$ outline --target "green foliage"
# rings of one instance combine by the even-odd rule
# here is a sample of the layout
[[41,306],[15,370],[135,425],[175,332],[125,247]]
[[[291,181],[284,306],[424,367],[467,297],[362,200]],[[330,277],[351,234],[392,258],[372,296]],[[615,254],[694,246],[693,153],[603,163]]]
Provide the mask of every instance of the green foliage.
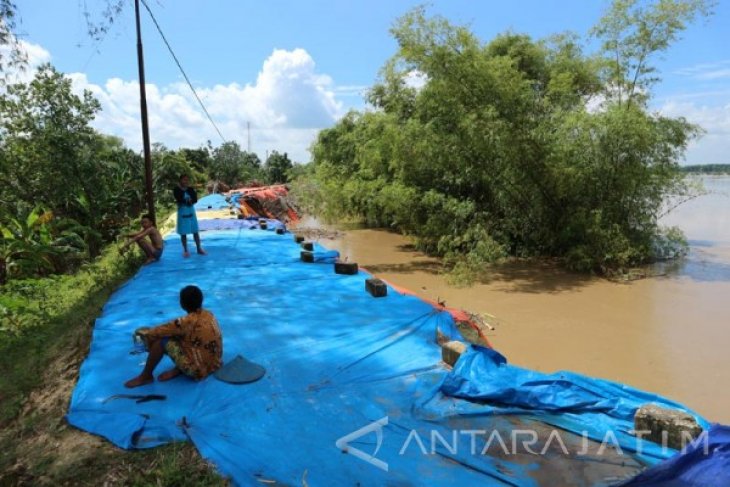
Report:
[[2,286],[0,296],[0,367],[4,372],[0,378],[0,388],[3,392],[0,402],[0,423],[15,414],[21,398],[38,383],[47,355],[52,347],[66,331],[92,321],[114,287],[130,276],[139,265],[141,257],[132,253],[121,256],[115,247],[109,247],[92,263],[85,266],[74,275],[57,275],[39,279],[24,279],[12,280]]
[[194,170],[201,173],[207,173],[211,164],[211,156],[210,152],[211,150],[207,145],[196,149],[183,148],[178,151],[191,165]]
[[130,486],[141,487],[153,485],[176,486],[183,487],[187,486],[191,487],[224,486],[230,485],[229,481],[219,476],[212,467],[200,458],[198,453],[190,446],[176,443],[165,447],[164,452],[147,454],[146,457],[158,457],[153,459],[154,468],[138,469],[125,483]]
[[176,151],[168,150],[163,144],[157,143],[152,146],[153,188],[158,200],[165,201],[172,201],[171,190],[178,184],[181,175],[186,175],[190,178],[191,184],[196,185],[204,184],[206,181],[206,175],[200,171],[196,170],[194,165],[186,158],[184,150]]
[[37,207],[24,218],[5,217],[7,222],[0,224],[0,284],[5,282],[8,275],[24,276],[38,274],[53,270],[53,259],[60,251],[52,245],[52,239],[49,227],[41,217],[41,210]]
[[286,171],[286,181],[291,182],[297,179],[306,177],[312,173],[313,165],[307,164],[293,163],[291,167]]
[[719,174],[721,175],[730,174],[730,164],[703,164],[701,165],[692,165],[684,166],[680,168],[682,172],[688,173],[709,174]]
[[593,30],[593,34],[602,41],[603,51],[606,55],[604,64],[606,80],[606,93],[619,104],[637,102],[641,104],[647,100],[652,85],[659,81],[655,68],[651,63],[651,56],[666,50],[678,38],[680,34],[697,16],[709,16],[715,4],[714,0],[659,0],[652,2],[637,0],[613,0],[610,8]]
[[47,64],[39,68],[34,79],[28,84],[15,84],[7,87],[7,92],[0,97],[0,132],[3,136],[0,157],[0,167],[3,200],[12,201],[11,196],[23,201],[29,202],[41,197],[47,205],[57,210],[70,211],[78,194],[88,195],[93,190],[95,167],[95,161],[89,157],[90,151],[86,150],[96,137],[89,124],[100,107],[88,90],[80,97],[72,93],[70,80]]
[[0,0],[0,86],[3,86],[7,80],[6,76],[9,68],[24,69],[27,63],[27,55],[21,48],[17,38],[14,33],[17,23],[16,15],[17,11],[15,3],[10,0]]
[[[31,82],[11,85],[0,97],[0,200],[3,204],[0,219],[4,234],[0,240],[0,283],[7,278],[21,278],[73,271],[85,261],[98,255],[104,243],[113,240],[124,226],[144,208],[144,171],[142,157],[123,146],[121,139],[98,134],[89,126],[100,107],[88,91],[79,96],[72,91],[71,81],[48,64],[39,68]],[[188,173],[202,181],[205,177],[195,172],[183,156],[156,146],[153,180],[155,193],[167,196],[181,173]],[[41,206],[49,218],[41,222],[39,218]]]
[[268,157],[263,167],[263,173],[268,184],[287,183],[288,181],[288,172],[292,169],[293,165],[292,161],[288,157],[287,153],[282,154],[274,150]]
[[[364,113],[351,112],[332,128],[322,131],[312,149],[314,174],[303,178],[325,217],[360,218],[370,225],[395,227],[416,237],[421,249],[446,257],[462,275],[475,273],[479,267],[507,255],[564,257],[572,268],[602,272],[632,265],[651,258],[662,206],[668,196],[688,193],[677,162],[699,129],[682,119],[672,119],[649,112],[646,104],[653,81],[651,56],[667,48],[685,24],[704,8],[704,3],[662,0],[653,6],[638,8],[636,2],[618,1],[594,31],[606,42],[600,55],[585,55],[575,35],[560,35],[541,42],[515,33],[502,34],[484,45],[464,27],[454,27],[441,17],[427,18],[422,8],[407,13],[391,29],[400,49],[383,68],[380,82],[370,90],[369,100],[377,110]],[[417,88],[405,82],[416,73],[426,84]],[[599,110],[587,110],[591,101],[602,100]],[[617,54],[620,65],[610,65]]]
[[28,212],[40,203],[60,218],[76,220],[80,225],[95,230],[82,232],[91,256],[97,255],[103,240],[112,238],[126,215],[137,213],[142,206],[141,158],[124,147],[119,139],[98,135],[89,125],[99,108],[99,104],[87,90],[80,98],[72,92],[70,81],[49,65],[43,65],[29,84],[12,84],[0,98],[0,200],[14,205],[15,214]]
[[242,150],[237,142],[226,142],[213,150],[212,160],[210,164],[209,173],[213,180],[220,181],[230,186],[234,186],[241,182],[245,182],[261,178],[262,174],[260,158],[254,153],[250,153]]
[[84,260],[91,257],[88,242],[99,240],[100,236],[96,231],[71,219],[56,218],[51,211],[44,211],[37,207],[25,215],[18,218],[5,214],[0,223],[0,284],[5,283],[8,278],[24,278],[52,273],[60,273],[75,269]]

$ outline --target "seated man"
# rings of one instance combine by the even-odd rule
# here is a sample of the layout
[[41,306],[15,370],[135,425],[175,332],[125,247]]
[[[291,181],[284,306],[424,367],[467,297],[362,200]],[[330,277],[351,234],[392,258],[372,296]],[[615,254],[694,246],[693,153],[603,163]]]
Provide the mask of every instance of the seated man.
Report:
[[[141,219],[142,230],[136,233],[128,234],[126,237],[130,239],[121,247],[125,250],[132,242],[136,242],[147,256],[146,264],[158,261],[162,256],[164,244],[161,236],[159,232],[153,224],[150,216],[145,214]],[[150,240],[145,239],[148,235]]]
[[153,372],[165,353],[174,361],[175,367],[159,375],[157,380],[166,381],[183,374],[199,381],[220,368],[222,355],[222,338],[220,329],[214,315],[209,311],[202,309],[203,295],[197,286],[187,286],[180,291],[180,305],[188,314],[165,324],[152,328],[141,328],[135,331],[135,336],[139,336],[146,346],[149,353],[144,369],[140,375],[124,383],[129,389],[154,382]]

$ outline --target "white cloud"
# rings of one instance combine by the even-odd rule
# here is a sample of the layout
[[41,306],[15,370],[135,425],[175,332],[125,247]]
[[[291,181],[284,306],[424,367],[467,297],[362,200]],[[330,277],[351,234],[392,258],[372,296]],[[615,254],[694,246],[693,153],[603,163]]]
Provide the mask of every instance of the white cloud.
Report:
[[[287,152],[294,161],[305,162],[309,160],[308,149],[319,129],[331,126],[345,111],[342,102],[337,99],[338,91],[330,77],[316,72],[314,60],[304,49],[276,50],[265,60],[254,84],[241,85],[236,83],[195,88],[211,116],[227,139],[236,141],[245,149],[247,145],[247,123],[250,123],[252,149],[263,158],[267,149]],[[161,87],[147,83],[147,97],[151,139],[172,148],[198,146],[210,140],[216,145],[222,141],[204,114],[187,85],[181,82]],[[78,93],[88,88],[103,106],[93,125],[102,132],[122,137],[130,148],[141,149],[140,115],[138,82],[111,78],[102,86],[90,83],[84,73],[69,74]]]
[[[25,54],[27,65],[23,68],[15,67],[5,73],[5,79],[8,84],[19,83],[26,83],[33,79],[33,75],[37,67],[51,60],[51,54],[41,46],[24,40],[18,41],[20,50]],[[5,44],[0,47],[4,59],[9,53],[9,46]]]
[[705,63],[687,67],[676,71],[677,74],[691,77],[698,80],[711,81],[728,78],[730,78],[730,60],[723,60],[713,63]]
[[659,110],[664,115],[674,117],[684,116],[690,122],[700,125],[706,132],[704,136],[690,144],[687,153],[687,164],[693,164],[730,163],[730,103],[714,105],[701,105],[691,101],[669,100]]
[[697,78],[701,80],[715,80],[719,79],[730,78],[730,67],[725,69],[719,69],[712,71],[708,71],[697,75]]
[[342,96],[353,97],[364,97],[369,87],[365,85],[344,85],[340,86],[337,86],[333,89],[337,96],[344,97]]
[[45,49],[41,46],[24,40],[19,41],[23,50],[26,52],[29,66],[34,68],[42,64],[50,61],[51,57],[50,53]]
[[403,80],[406,86],[414,89],[419,90],[424,87],[428,80],[428,76],[424,73],[417,70],[411,70],[404,76]]

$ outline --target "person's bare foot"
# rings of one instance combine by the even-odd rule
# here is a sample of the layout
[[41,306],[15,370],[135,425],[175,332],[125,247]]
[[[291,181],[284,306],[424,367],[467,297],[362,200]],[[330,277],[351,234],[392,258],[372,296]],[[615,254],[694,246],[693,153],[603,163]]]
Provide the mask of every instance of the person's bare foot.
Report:
[[148,376],[140,375],[132,379],[131,379],[124,383],[124,387],[131,388],[142,386],[154,382],[154,376]]
[[207,253],[203,248],[199,248],[197,251],[198,254],[201,255],[207,255]]
[[186,258],[190,257],[190,253],[186,251],[183,252],[183,257]]
[[170,380],[180,375],[181,371],[180,370],[176,368],[172,368],[172,369],[166,371],[158,375],[158,380],[162,382]]

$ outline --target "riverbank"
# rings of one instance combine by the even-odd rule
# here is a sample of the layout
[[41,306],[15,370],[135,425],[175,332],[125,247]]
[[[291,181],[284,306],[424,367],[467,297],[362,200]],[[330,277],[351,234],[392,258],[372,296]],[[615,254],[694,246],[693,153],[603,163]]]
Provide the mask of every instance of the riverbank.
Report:
[[143,259],[137,250],[121,256],[116,245],[110,245],[99,259],[74,275],[62,276],[18,282],[1,287],[3,310],[0,343],[0,368],[4,372],[0,378],[0,486],[37,485],[204,485],[209,486],[228,485],[200,457],[195,448],[188,444],[175,444],[156,449],[122,454],[120,450],[99,437],[90,435],[67,425],[65,418],[72,391],[78,377],[80,365],[88,353],[95,320],[111,294],[138,270]]
[[[447,305],[496,316],[495,329],[487,337],[514,364],[541,371],[569,370],[620,382],[659,394],[682,403],[713,421],[730,423],[730,392],[718,385],[730,382],[730,356],[726,352],[730,337],[727,321],[730,311],[727,298],[730,294],[730,235],[727,200],[721,193],[730,178],[708,185],[714,194],[688,203],[672,214],[667,223],[685,228],[691,247],[690,256],[662,270],[662,276],[624,283],[619,283],[587,275],[574,274],[549,263],[537,264],[512,263],[494,267],[488,281],[466,288],[451,287],[442,273],[439,261],[416,251],[406,237],[386,231],[367,229],[348,229],[331,238],[323,237],[321,243],[396,285],[410,289],[423,298],[445,300]],[[316,225],[312,220],[303,222],[304,227]]]

